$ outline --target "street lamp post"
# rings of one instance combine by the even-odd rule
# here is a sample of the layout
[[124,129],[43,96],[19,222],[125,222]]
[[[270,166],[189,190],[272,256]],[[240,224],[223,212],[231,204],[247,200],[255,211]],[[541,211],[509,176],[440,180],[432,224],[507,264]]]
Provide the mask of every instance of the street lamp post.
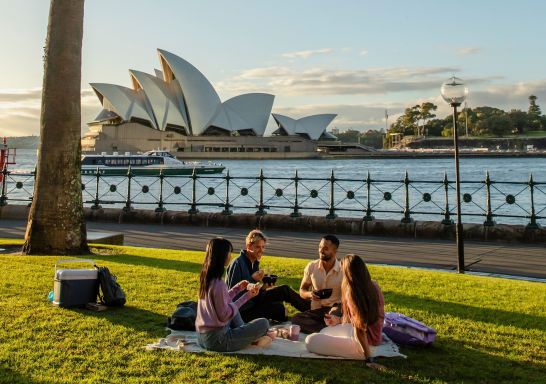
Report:
[[464,273],[465,268],[464,263],[464,235],[461,214],[460,183],[459,160],[457,109],[465,99],[468,94],[468,89],[462,80],[456,77],[452,77],[444,82],[441,87],[441,94],[445,101],[453,107],[453,128],[454,148],[455,166],[456,188],[457,220],[456,230],[457,252],[458,259],[457,268],[458,273]]

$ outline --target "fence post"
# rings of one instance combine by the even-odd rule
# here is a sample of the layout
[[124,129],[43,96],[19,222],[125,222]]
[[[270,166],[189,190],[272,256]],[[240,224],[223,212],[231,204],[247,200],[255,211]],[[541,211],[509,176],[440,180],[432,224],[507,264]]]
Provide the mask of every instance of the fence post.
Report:
[[155,210],[155,212],[160,213],[166,211],[164,207],[163,195],[164,177],[165,177],[164,172],[162,167],[160,170],[159,176],[160,182],[160,192],[159,197],[158,206]]
[[265,207],[263,203],[263,182],[264,180],[263,169],[260,169],[260,174],[258,178],[260,181],[260,191],[259,200],[258,211],[256,212],[256,216],[262,216],[266,214],[266,212],[264,209]]
[[124,212],[130,212],[131,208],[132,210],[131,203],[131,187],[132,173],[131,166],[129,166],[128,169],[127,175],[128,179],[128,183],[127,196],[125,206],[123,209]]
[[300,179],[298,176],[298,172],[296,168],[295,175],[293,179],[295,184],[295,198],[294,209],[290,216],[294,218],[301,217],[301,213],[299,212],[298,197],[298,183]]
[[445,192],[445,203],[444,218],[441,223],[445,225],[451,225],[455,222],[450,218],[449,201],[449,183],[446,172],[444,172],[444,177],[443,181]]
[[200,211],[197,209],[196,196],[196,183],[197,177],[196,170],[194,167],[191,177],[193,181],[192,186],[192,201],[190,209],[188,211],[189,214],[196,214]]
[[223,215],[230,215],[233,213],[230,209],[231,206],[229,202],[229,189],[230,181],[231,177],[230,176],[229,169],[228,169],[225,177],[226,183],[226,197],[224,206],[224,210],[222,212]]
[[375,217],[371,215],[371,198],[370,200],[371,183],[372,181],[370,177],[370,173],[368,170],[366,180],[365,179],[366,184],[367,194],[367,203],[366,214],[364,218],[362,219],[365,221],[373,221]]
[[530,222],[527,224],[526,229],[533,230],[539,229],[540,225],[536,222],[536,216],[534,204],[534,187],[535,183],[533,180],[532,172],[528,183],[530,191],[531,211]]
[[0,206],[4,206],[7,205],[7,196],[6,192],[7,188],[7,177],[9,173],[7,169],[7,161],[6,161],[3,167],[2,172],[2,188],[0,198]]
[[96,176],[96,189],[94,202],[91,208],[93,210],[102,208],[100,204],[99,193],[100,172],[100,169],[97,165],[95,176]]
[[335,206],[334,191],[334,187],[336,179],[334,175],[334,170],[331,171],[330,184],[330,199],[329,212],[326,216],[327,219],[334,219],[338,216],[335,213]]
[[411,223],[414,221],[413,220],[410,216],[410,209],[409,186],[410,182],[407,170],[405,172],[405,176],[403,182],[405,186],[405,200],[404,213],[403,211],[404,216],[401,220],[402,223]]
[[490,186],[492,183],[490,179],[490,176],[488,170],[486,173],[486,178],[484,182],[486,185],[486,219],[484,223],[484,226],[493,226],[496,224],[493,220],[493,214],[491,208],[491,199]]

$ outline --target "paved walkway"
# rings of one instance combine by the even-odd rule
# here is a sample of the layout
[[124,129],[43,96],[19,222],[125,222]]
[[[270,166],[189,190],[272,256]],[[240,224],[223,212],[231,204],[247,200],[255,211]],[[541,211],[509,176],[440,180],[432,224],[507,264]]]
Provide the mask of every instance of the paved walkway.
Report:
[[[349,253],[360,254],[369,263],[398,265],[455,270],[457,258],[455,242],[446,241],[428,241],[399,238],[377,237],[368,237],[352,235],[339,235],[341,242],[339,253],[343,255]],[[208,239],[215,236],[223,236],[232,241],[236,249],[243,246],[247,230],[238,228],[202,227],[189,227],[183,226],[103,223],[89,222],[88,229],[97,231],[123,233],[126,245],[160,248],[198,250],[203,250]],[[468,271],[546,279],[546,245],[542,244],[531,245],[475,242],[465,242],[465,264]],[[269,239],[266,254],[313,259],[317,257],[317,249],[321,234],[302,232],[295,232],[271,230],[265,232]],[[23,238],[26,222],[21,220],[0,220],[0,238]]]

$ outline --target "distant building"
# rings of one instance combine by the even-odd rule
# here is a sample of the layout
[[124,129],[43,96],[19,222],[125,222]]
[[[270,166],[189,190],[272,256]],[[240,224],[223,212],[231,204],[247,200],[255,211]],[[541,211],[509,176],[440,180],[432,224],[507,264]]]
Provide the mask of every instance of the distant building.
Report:
[[210,152],[222,152],[233,155],[226,157],[254,157],[240,154],[257,152],[278,153],[274,157],[287,157],[279,153],[291,153],[290,157],[297,157],[293,152],[305,152],[312,157],[316,152],[316,142],[320,140],[331,140],[336,138],[325,130],[337,114],[322,114],[296,119],[277,114],[272,114],[278,126],[272,137],[263,137],[274,101],[274,95],[263,93],[243,94],[222,102],[211,84],[202,73],[187,61],[169,52],[159,49],[158,53],[162,70],[156,70],[154,75],[134,70],[129,71],[133,88],[103,83],[92,83],[91,85],[104,108],[95,119],[88,124],[89,130],[82,139],[82,150],[87,151],[144,151],[154,149],[165,149],[176,153],[178,157],[210,157]]

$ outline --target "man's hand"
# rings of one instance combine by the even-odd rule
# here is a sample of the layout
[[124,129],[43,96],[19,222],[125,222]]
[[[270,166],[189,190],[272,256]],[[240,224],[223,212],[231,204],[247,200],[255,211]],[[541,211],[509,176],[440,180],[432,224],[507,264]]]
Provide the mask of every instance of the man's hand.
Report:
[[241,281],[237,284],[238,288],[240,288],[242,290],[246,290],[249,283],[247,280],[243,280]]
[[313,293],[313,291],[310,291],[310,299],[313,301],[320,301],[321,299],[321,298]]
[[333,326],[337,325],[341,323],[341,318],[337,316],[330,314],[325,314],[324,317],[324,321],[327,326]]
[[255,272],[251,275],[254,280],[257,281],[261,281],[263,279],[264,275],[265,274],[263,269],[261,269]]

